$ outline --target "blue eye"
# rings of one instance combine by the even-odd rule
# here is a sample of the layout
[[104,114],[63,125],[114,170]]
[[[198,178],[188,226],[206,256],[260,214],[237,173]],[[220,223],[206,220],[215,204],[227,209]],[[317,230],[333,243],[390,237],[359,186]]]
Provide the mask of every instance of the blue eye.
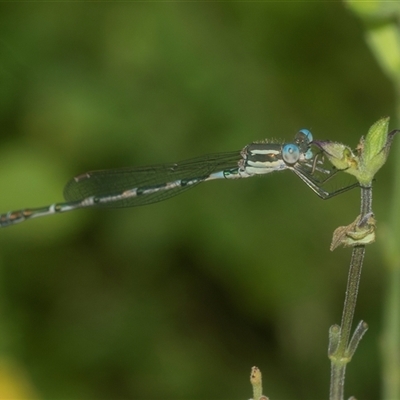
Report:
[[303,133],[307,138],[309,144],[310,143],[313,141],[313,137],[310,131],[306,129],[301,129],[299,132]]
[[314,156],[314,155],[311,149],[307,149],[309,150],[305,153],[304,158],[307,160],[311,160]]
[[282,152],[282,156],[284,161],[289,164],[294,164],[299,160],[300,156],[300,150],[298,146],[294,144],[287,144],[283,147]]

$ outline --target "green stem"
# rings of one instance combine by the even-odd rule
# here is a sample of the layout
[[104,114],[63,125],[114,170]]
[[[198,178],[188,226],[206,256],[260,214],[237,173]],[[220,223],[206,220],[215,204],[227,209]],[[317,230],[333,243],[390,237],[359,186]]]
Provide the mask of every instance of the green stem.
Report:
[[338,399],[342,400],[344,395],[344,385],[345,379],[346,363],[341,364],[337,362],[332,362],[331,367],[331,377],[330,400],[334,400]]
[[358,292],[362,269],[363,261],[365,253],[365,245],[361,246],[357,246],[353,248],[348,277],[346,293],[341,324],[341,337],[339,342],[338,351],[344,355],[347,349],[350,338],[351,330],[357,299]]
[[[367,329],[367,325],[361,321],[351,339],[351,331],[355,310],[363,263],[365,252],[365,245],[358,245],[353,248],[348,277],[347,286],[341,324],[339,332],[333,326],[330,331],[330,346],[329,357],[331,360],[331,375],[330,400],[343,400],[344,396],[344,387],[346,366],[350,361],[363,335]],[[372,212],[372,189],[370,185],[366,187],[361,187],[361,221],[363,221],[364,217]]]

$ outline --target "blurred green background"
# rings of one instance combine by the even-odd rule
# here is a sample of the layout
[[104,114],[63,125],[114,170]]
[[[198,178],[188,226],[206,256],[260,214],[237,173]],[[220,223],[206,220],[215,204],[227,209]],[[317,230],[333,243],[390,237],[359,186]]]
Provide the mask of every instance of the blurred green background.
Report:
[[[34,220],[0,231],[0,384],[3,397],[50,399],[243,399],[251,397],[250,368],[255,364],[263,371],[264,393],[274,399],[319,399],[328,397],[330,365],[327,357],[328,327],[340,321],[351,249],[328,250],[332,232],[338,226],[350,223],[358,214],[359,194],[357,190],[327,201],[320,200],[293,174],[286,172],[256,179],[207,183],[173,199],[146,207],[120,210],[85,210]],[[172,162],[209,153],[239,150],[251,141],[267,138],[290,140],[300,128],[309,128],[316,138],[342,141],[353,147],[379,117],[394,115],[393,90],[364,43],[362,23],[340,2],[118,3],[2,3],[0,7],[0,212],[62,201],[63,185],[73,176],[88,170]],[[366,400],[379,398],[379,345],[382,301],[385,277],[379,243],[368,248],[355,321],[365,320],[371,326],[347,372],[346,392]],[[384,229],[392,177],[390,159],[375,183],[374,208],[380,228]]]

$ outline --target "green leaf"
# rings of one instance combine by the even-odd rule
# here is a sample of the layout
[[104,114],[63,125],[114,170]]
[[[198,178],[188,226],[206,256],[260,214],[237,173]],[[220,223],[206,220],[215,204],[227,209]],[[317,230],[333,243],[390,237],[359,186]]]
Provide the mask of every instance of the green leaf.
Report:
[[314,143],[322,149],[329,160],[337,169],[355,176],[362,186],[369,186],[378,170],[385,164],[394,136],[398,131],[393,131],[388,134],[389,117],[385,117],[375,123],[369,130],[366,138],[362,137],[354,153],[349,147],[343,144],[329,141],[321,142],[315,141]]

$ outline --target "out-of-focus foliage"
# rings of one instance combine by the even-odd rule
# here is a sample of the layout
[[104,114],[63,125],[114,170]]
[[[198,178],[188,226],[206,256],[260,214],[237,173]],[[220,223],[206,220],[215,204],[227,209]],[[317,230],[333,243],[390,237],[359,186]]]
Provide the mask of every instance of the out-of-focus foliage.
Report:
[[[328,394],[329,370],[327,351],[329,326],[340,321],[350,250],[328,251],[332,231],[358,214],[359,195],[357,191],[323,202],[292,174],[284,172],[257,179],[207,183],[169,201],[142,208],[119,210],[87,210],[35,220],[0,231],[1,305],[0,358],[16,364],[33,396],[62,399],[80,398],[191,399],[249,398],[251,390],[247,375],[254,364],[263,372],[264,393],[273,398],[324,398]],[[87,170],[177,161],[207,153],[236,150],[254,140],[269,138],[291,140],[299,128],[311,129],[315,138],[339,141],[354,146],[374,121],[393,112],[391,87],[364,43],[361,23],[340,3],[74,3],[2,3],[0,15],[0,211],[39,206],[62,200],[63,184],[72,176]],[[363,277],[356,319],[366,320],[371,327],[350,366],[347,378],[347,389],[362,399],[378,398],[379,383],[377,344],[379,338],[382,273],[378,251],[371,245]],[[386,220],[391,160],[376,177],[374,207],[379,223]]]

